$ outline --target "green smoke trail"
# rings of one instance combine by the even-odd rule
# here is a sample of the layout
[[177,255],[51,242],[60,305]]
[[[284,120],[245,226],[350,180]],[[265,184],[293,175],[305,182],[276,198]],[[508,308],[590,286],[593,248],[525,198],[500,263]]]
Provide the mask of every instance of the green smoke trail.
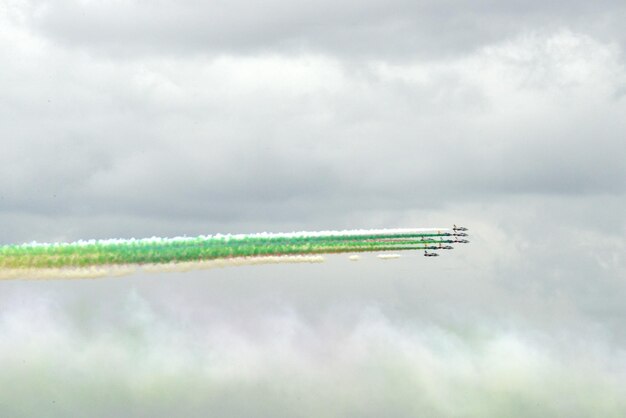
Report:
[[6,245],[0,247],[0,269],[10,270],[82,268],[89,268],[103,266],[154,265],[252,257],[257,258],[283,256],[306,256],[338,253],[384,251],[421,250],[432,248],[436,244],[454,242],[447,238],[452,234],[438,230],[397,230],[307,232],[282,234],[222,235],[167,239],[157,238],[134,240],[95,240],[70,243]]

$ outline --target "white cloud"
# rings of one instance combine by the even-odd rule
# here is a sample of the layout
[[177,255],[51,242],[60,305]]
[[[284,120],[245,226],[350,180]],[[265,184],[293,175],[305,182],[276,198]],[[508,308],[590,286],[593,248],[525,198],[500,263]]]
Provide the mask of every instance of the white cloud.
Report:
[[[135,416],[162,416],[178,409],[193,417],[218,412],[223,416],[237,415],[249,411],[262,411],[273,416],[349,416],[386,411],[399,416],[418,414],[489,416],[535,416],[556,415],[583,416],[600,411],[615,416],[625,411],[623,381],[625,371],[612,366],[624,361],[624,353],[607,353],[608,341],[570,342],[544,333],[523,336],[522,329],[460,330],[422,321],[390,319],[376,309],[325,312],[328,317],[321,322],[311,322],[292,311],[275,308],[253,317],[245,315],[247,323],[213,317],[200,323],[181,322],[180,314],[157,312],[152,302],[133,292],[113,324],[112,319],[81,328],[66,308],[53,307],[57,302],[44,299],[33,305],[3,312],[0,323],[3,390],[0,399],[0,410],[15,416],[41,415],[58,416],[81,413],[102,416],[118,411],[132,411]],[[35,391],[37,402],[29,402]]]

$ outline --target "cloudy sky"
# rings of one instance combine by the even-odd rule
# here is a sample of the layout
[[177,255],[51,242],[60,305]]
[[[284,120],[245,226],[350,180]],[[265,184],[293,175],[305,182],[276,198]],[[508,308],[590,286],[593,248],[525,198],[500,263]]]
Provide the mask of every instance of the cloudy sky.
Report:
[[353,1],[182,1],[0,0],[0,244],[97,238],[196,235],[213,233],[463,225],[471,228],[472,243],[432,261],[411,253],[391,262],[368,257],[356,264],[336,255],[319,265],[273,265],[83,281],[3,281],[0,285],[0,416],[66,416],[381,417],[624,416],[626,412],[626,212],[626,4],[622,1]]

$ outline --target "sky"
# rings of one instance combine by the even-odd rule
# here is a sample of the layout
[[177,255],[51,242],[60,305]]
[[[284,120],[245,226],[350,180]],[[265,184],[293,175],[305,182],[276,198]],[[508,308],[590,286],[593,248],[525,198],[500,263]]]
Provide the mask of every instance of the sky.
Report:
[[440,417],[624,416],[626,412],[626,256],[626,60],[626,3],[619,1],[378,1],[182,1],[0,0],[0,244],[87,239],[391,227],[467,226],[473,242],[432,260],[407,252],[398,260],[379,260],[373,255],[353,263],[344,256],[329,256],[324,264],[254,266],[81,281],[1,281],[0,291],[0,416],[107,416]]

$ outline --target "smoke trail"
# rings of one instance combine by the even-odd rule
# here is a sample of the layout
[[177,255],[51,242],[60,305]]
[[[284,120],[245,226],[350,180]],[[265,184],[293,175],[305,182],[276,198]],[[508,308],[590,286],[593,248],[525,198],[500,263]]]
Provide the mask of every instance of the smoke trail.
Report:
[[129,275],[141,271],[153,273],[166,272],[183,272],[197,270],[250,265],[304,263],[320,263],[324,261],[324,257],[320,255],[312,256],[296,255],[298,256],[278,256],[233,258],[161,264],[127,265],[114,265],[83,268],[74,268],[70,267],[60,268],[41,268],[7,269],[0,270],[0,280],[7,279],[84,279],[110,277],[119,277]]
[[141,270],[148,272],[182,272],[201,269],[209,269],[236,266],[271,264],[315,263],[320,263],[325,261],[324,257],[320,255],[310,256],[300,255],[294,256],[281,256],[251,257],[226,259],[206,260],[194,262],[189,262],[162,264],[150,264],[141,266]]
[[[282,262],[317,261],[320,254],[439,249],[443,243],[455,243],[456,230],[452,234],[448,228],[420,228],[416,229],[388,229],[249,234],[164,238],[95,240],[47,244],[35,243],[0,246],[0,278],[97,277],[131,274],[140,265],[147,271],[187,270],[197,268],[207,268],[234,265]],[[381,258],[395,258],[392,254]]]
[[377,255],[377,258],[385,260],[394,259],[400,258],[402,256],[399,254],[381,254]]

